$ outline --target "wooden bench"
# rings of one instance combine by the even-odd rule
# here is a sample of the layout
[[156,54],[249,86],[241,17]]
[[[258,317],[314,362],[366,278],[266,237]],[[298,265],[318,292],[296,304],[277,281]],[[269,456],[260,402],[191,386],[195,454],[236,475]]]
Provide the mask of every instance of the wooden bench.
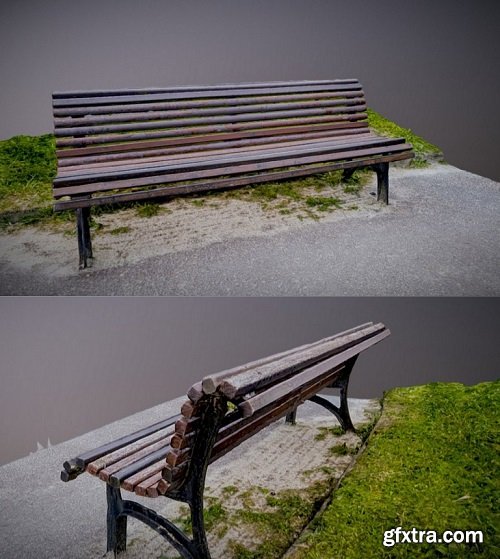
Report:
[[403,138],[389,138],[377,136],[368,127],[364,93],[361,84],[355,79],[344,80],[253,83],[123,90],[53,92],[53,105],[58,173],[53,184],[55,210],[76,209],[80,267],[86,267],[92,252],[89,224],[90,206],[126,202],[230,188],[341,169],[350,175],[357,167],[372,167],[378,176],[377,198],[388,204],[388,162],[414,157],[410,146]]
[[[285,416],[288,422],[294,423],[297,407],[306,400],[319,404],[335,415],[345,430],[354,430],[348,409],[347,394],[350,373],[359,353],[388,336],[390,331],[382,324],[367,323],[330,337],[235,368],[207,376],[188,391],[188,400],[182,405],[180,413],[65,462],[61,477],[63,481],[72,480],[85,471],[106,482],[108,507],[107,520],[107,549],[117,554],[126,550],[126,534],[127,516],[135,517],[157,531],[185,558],[194,559],[210,558],[203,521],[203,495],[207,466],[265,427]],[[192,535],[191,539],[170,521],[134,500],[122,500],[121,489],[146,497],[155,498],[161,496],[188,503],[191,511]],[[328,386],[340,389],[340,406],[336,406],[317,393]]]

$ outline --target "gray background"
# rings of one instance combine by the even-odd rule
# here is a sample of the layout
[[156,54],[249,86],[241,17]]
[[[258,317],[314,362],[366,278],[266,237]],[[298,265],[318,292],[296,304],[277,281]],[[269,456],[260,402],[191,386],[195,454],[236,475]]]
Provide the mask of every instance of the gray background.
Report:
[[393,331],[390,337],[361,355],[352,375],[350,395],[357,397],[380,397],[384,389],[434,381],[459,381],[468,384],[498,378],[500,299],[464,298],[60,298],[6,298],[0,298],[0,464],[35,451],[37,440],[45,446],[48,438],[57,443],[128,415],[181,395],[204,375],[319,339],[366,321],[383,322]]
[[52,130],[50,96],[52,90],[158,86],[246,81],[358,77],[364,85],[369,106],[441,147],[450,163],[500,181],[500,163],[498,155],[500,56],[500,1],[422,0],[418,2],[391,0],[341,2],[337,0],[141,0],[3,0],[0,9],[0,107],[0,139],[21,133],[36,134]]

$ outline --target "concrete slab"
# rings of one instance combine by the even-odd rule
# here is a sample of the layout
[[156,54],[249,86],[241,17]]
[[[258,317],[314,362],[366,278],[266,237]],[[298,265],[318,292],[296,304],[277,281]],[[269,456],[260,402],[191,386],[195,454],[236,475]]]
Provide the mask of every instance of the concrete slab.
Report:
[[[69,483],[60,482],[59,475],[63,461],[84,451],[178,412],[183,397],[126,418],[58,445],[44,449],[0,468],[0,558],[50,559],[59,558],[84,559],[103,557],[106,549],[106,502],[104,484],[89,475],[84,475]],[[304,488],[318,476],[305,472],[329,464],[338,477],[352,461],[352,456],[334,457],[327,452],[332,440],[317,441],[314,437],[320,427],[336,425],[336,420],[322,408],[307,402],[299,410],[297,426],[286,425],[283,420],[267,428],[209,467],[207,482],[207,495],[220,496],[223,487],[235,484],[241,491],[258,485],[275,492],[285,488]],[[129,549],[125,557],[141,558],[171,555],[171,548],[154,531],[132,520],[129,524]],[[214,558],[228,556],[226,546],[231,537],[255,543],[255,535],[242,533],[237,528],[221,537],[210,533],[210,543]],[[359,424],[368,421],[379,409],[378,401],[351,399],[349,403],[354,423]],[[177,514],[167,499],[141,499],[148,506],[165,514]],[[355,440],[344,435],[347,445],[357,444]],[[229,508],[237,503],[226,503]],[[309,452],[303,453],[305,444]]]

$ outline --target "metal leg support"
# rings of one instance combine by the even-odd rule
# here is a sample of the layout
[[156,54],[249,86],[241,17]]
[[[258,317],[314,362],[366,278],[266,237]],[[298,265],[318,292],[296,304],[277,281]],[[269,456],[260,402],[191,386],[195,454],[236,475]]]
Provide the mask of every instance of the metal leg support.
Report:
[[377,201],[381,200],[387,205],[389,202],[389,176],[388,172],[389,168],[389,162],[381,162],[383,163],[378,163],[372,166],[377,175]]
[[356,361],[358,356],[356,355],[346,362],[344,371],[331,386],[333,388],[338,388],[340,392],[340,405],[336,406],[324,397],[317,395],[310,397],[309,400],[322,406],[336,416],[340,423],[344,431],[355,431],[349,411],[347,396],[348,385],[352,369]]
[[119,489],[113,487],[106,483],[107,491],[107,552],[113,551],[115,555],[124,552],[126,548],[127,518],[124,509],[123,503]]
[[79,254],[79,268],[83,269],[87,267],[87,259],[93,257],[91,240],[89,219],[90,217],[90,208],[79,208],[76,210],[77,222],[77,231]]
[[353,167],[351,168],[347,168],[343,169],[342,180],[345,182],[347,182],[352,176],[355,170],[355,168]]
[[291,423],[289,424],[295,425],[296,423],[296,418],[297,410],[296,408],[287,414],[285,419],[286,423]]

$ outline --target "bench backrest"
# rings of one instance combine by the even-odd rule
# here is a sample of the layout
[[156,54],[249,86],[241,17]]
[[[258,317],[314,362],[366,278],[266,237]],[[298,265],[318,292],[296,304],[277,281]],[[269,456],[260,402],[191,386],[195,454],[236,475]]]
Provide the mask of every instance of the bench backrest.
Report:
[[77,169],[111,162],[136,161],[147,158],[250,145],[328,136],[361,133],[367,130],[366,104],[362,87],[356,79],[339,80],[228,84],[223,85],[117,90],[53,92],[53,110],[58,162],[59,166]]
[[229,370],[205,377],[202,382],[194,385],[188,393],[189,399],[181,408],[181,418],[175,423],[175,432],[171,440],[171,449],[167,455],[163,476],[172,488],[186,480],[191,460],[198,446],[206,445],[206,422],[203,415],[217,400],[224,410],[217,426],[213,447],[208,454],[208,463],[213,462],[271,423],[285,416],[306,400],[324,388],[333,385],[346,371],[350,372],[350,365],[360,352],[384,339],[391,332],[382,324],[367,323],[331,337]]

